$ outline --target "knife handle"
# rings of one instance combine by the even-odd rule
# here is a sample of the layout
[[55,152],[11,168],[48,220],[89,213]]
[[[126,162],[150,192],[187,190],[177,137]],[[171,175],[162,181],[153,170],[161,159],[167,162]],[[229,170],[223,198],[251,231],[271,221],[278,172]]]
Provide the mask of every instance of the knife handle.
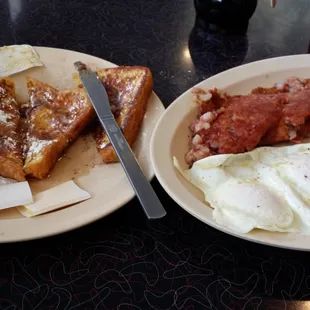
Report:
[[146,215],[150,219],[155,219],[163,217],[166,215],[166,212],[154,191],[150,183],[146,178],[132,151],[122,133],[120,129],[113,116],[100,120],[100,121],[108,136],[113,147],[136,194],[141,204]]

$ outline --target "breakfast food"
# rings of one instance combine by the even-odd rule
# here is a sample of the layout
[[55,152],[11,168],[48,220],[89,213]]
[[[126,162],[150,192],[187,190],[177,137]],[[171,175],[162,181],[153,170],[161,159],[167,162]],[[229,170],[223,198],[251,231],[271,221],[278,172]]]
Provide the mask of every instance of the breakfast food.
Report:
[[19,124],[20,118],[19,107],[15,98],[15,89],[14,84],[9,78],[0,79],[0,176],[18,181],[25,181],[25,176],[23,170],[23,161],[21,144],[19,132]]
[[[146,110],[148,101],[153,89],[153,82],[152,75],[149,69],[145,67],[133,66],[121,66],[114,68],[102,69],[97,71],[97,74],[101,80],[105,87],[111,104],[112,111],[129,145],[132,146],[138,135]],[[97,149],[105,163],[110,163],[117,162],[118,158],[110,142],[101,125],[99,124],[96,129],[95,136]],[[81,88],[82,86],[78,79],[75,76]]]
[[184,171],[174,157],[174,163],[176,167],[186,179],[204,193],[205,200],[213,209],[213,218],[219,224],[239,233],[247,233],[256,228],[272,231],[285,232],[297,232],[310,235],[310,211],[309,207],[310,195],[310,143],[279,147],[261,147],[249,152],[241,154],[224,154],[207,157],[194,163],[191,169]]
[[[31,217],[56,210],[91,198],[91,194],[78,186],[86,187],[84,177],[96,178],[99,173],[106,170],[105,165],[92,169],[102,162],[96,150],[96,144],[104,162],[108,163],[117,161],[117,157],[110,143],[98,122],[94,109],[83,87],[77,87],[73,89],[59,90],[51,86],[56,84],[64,86],[70,84],[67,73],[74,69],[72,60],[72,69],[61,63],[66,57],[61,56],[61,60],[51,62],[47,61],[46,66],[40,61],[40,55],[46,62],[46,52],[42,49],[38,54],[34,48],[28,45],[0,46],[0,57],[2,61],[0,65],[0,84],[0,198],[0,210],[14,208],[26,217]],[[99,69],[98,74],[105,85],[111,102],[111,109],[130,146],[132,146],[138,135],[141,124],[144,118],[148,101],[152,91],[153,84],[151,72],[147,67],[130,66],[110,69]],[[50,176],[51,171],[70,145],[81,136],[83,130],[83,135]],[[17,74],[31,68],[44,66],[31,71],[28,78],[23,74]],[[51,85],[44,83],[45,78],[52,81]],[[13,80],[16,84],[17,98],[15,100],[15,87]],[[118,168],[112,167],[113,172],[118,171]],[[13,75],[12,80],[6,77]],[[102,178],[110,178],[104,174]],[[54,54],[64,54],[58,51]]]
[[[289,78],[283,83],[277,83],[274,87],[268,88],[258,87],[252,90],[250,94],[233,96],[222,94],[216,89],[207,92],[201,89],[195,89],[195,99],[198,104],[198,118],[193,121],[190,127],[191,134],[190,149],[185,158],[190,169],[183,169],[175,157],[174,164],[177,169],[187,180],[204,193],[205,201],[213,210],[213,218],[218,224],[238,233],[247,233],[257,228],[269,231],[288,232],[296,232],[304,234],[310,234],[310,211],[309,207],[310,199],[310,143],[306,142],[310,135],[310,79]],[[286,143],[284,146],[278,143]]]
[[95,117],[95,112],[83,89],[79,88],[70,90],[65,90],[59,91],[51,86],[41,82],[32,78],[27,78],[27,86],[30,100],[22,106],[22,128],[24,147],[24,156],[25,160],[24,167],[25,174],[30,177],[38,179],[42,179],[46,177],[54,166],[57,161],[62,155],[64,151],[79,135],[83,130]]
[[[86,137],[78,142],[78,146],[83,142],[83,152],[95,159],[96,155],[96,146],[105,163],[118,162],[118,158],[96,117],[95,112],[86,92],[80,85],[74,89],[59,90],[43,82],[29,76],[26,80],[28,95],[22,92],[23,85],[17,85],[17,89],[22,91],[18,94],[19,104],[15,98],[15,90],[14,83],[8,78],[0,79],[0,192],[5,198],[0,204],[0,209],[15,207],[26,217],[31,217],[58,209],[91,198],[90,194],[77,186],[72,180],[67,180],[61,176],[54,175],[44,182],[37,181],[47,178],[58,160],[62,157],[65,151],[82,133],[88,125],[96,125],[88,128],[95,137],[93,141],[93,148],[87,144],[92,142]],[[148,68],[123,66],[109,69],[100,69],[96,72],[105,86],[111,103],[111,109],[130,146],[136,141],[145,114],[148,101],[152,91],[153,85],[152,75]],[[0,58],[4,60],[0,66],[0,76],[9,76],[33,67],[44,66],[35,50],[30,45],[18,45],[14,46],[0,47]],[[37,77],[44,76],[46,69],[41,76],[39,71],[33,71]],[[72,168],[72,174],[77,175],[76,168]],[[74,179],[77,176],[67,176]],[[66,157],[71,159],[71,154]],[[78,158],[83,158],[82,154]]]
[[[60,91],[47,84],[33,78],[26,78],[29,100],[20,106],[16,102],[13,82],[8,79],[0,79],[0,104],[0,172],[2,191],[17,188],[22,195],[19,195],[26,204],[18,209],[24,216],[29,217],[48,212],[72,203],[90,198],[88,193],[77,189],[76,185],[65,183],[33,196],[27,182],[13,183],[27,179],[43,179],[47,177],[68,146],[75,141],[84,129],[95,120],[95,112],[88,98],[86,93],[81,85],[75,89],[64,90]],[[148,100],[151,94],[153,84],[151,72],[145,67],[119,67],[115,68],[98,70],[98,75],[106,87],[111,103],[111,109],[130,146],[135,141],[145,114]],[[117,157],[102,128],[99,124],[94,132],[97,148],[105,163],[116,162]],[[72,195],[68,198],[70,190],[66,190],[66,197],[58,197],[62,200],[49,199],[49,204],[43,201],[49,195],[55,195],[55,191],[59,191],[70,184]],[[11,199],[3,202],[0,208],[8,208],[14,206],[16,199]]]
[[[148,101],[153,89],[153,81],[151,72],[148,68],[135,66],[137,67],[121,67],[99,70],[97,73],[107,91],[116,120],[120,127],[129,145],[132,146],[138,135],[146,110]],[[117,162],[118,158],[109,140],[102,127],[98,125],[95,137],[97,148],[105,163]]]
[[[255,88],[250,95],[229,96],[225,94],[220,94],[216,89],[209,92],[199,89],[195,91],[196,96],[196,100],[199,104],[199,110],[198,117],[191,125],[191,138],[190,149],[186,156],[187,163],[191,165],[196,161],[211,155],[224,154],[237,154],[253,150],[256,146],[273,145],[280,142],[289,142],[298,143],[302,141],[310,135],[310,123],[308,119],[310,115],[310,81],[291,78],[284,83],[271,88]],[[211,98],[203,99],[208,93]]]

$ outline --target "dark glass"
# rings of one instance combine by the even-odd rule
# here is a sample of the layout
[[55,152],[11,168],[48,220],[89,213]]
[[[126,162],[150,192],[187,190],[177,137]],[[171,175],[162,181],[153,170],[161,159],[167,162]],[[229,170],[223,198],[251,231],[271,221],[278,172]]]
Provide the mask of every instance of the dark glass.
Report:
[[192,61],[195,67],[195,71],[199,78],[202,80],[218,73],[242,64],[247,54],[248,48],[248,39],[246,33],[226,35],[220,32],[210,31],[203,26],[201,24],[197,18],[195,24],[190,34],[188,44],[188,46]]
[[233,32],[242,32],[247,30],[249,20],[252,16],[255,11],[257,4],[257,0],[194,0],[194,4],[196,11],[197,17],[201,23],[204,23],[206,27],[228,33]]

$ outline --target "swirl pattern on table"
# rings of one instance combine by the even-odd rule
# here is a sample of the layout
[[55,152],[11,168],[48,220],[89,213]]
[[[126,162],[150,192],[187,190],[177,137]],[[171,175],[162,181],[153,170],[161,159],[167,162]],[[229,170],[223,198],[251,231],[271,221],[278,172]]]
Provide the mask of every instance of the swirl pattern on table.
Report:
[[[277,249],[243,241],[224,234],[209,227],[187,214],[170,199],[157,182],[152,182],[168,213],[166,217],[157,221],[147,221],[137,201],[133,201],[112,215],[86,227],[55,237],[31,242],[1,245],[0,260],[0,309],[122,309],[283,309],[293,307],[296,301],[309,299],[310,277],[309,254]],[[94,55],[118,64],[143,65],[150,67],[154,75],[155,91],[167,106],[179,95],[198,82],[212,75],[237,65],[270,57],[294,54],[307,53],[309,44],[310,4],[308,0],[280,0],[275,9],[270,9],[268,1],[260,1],[256,11],[250,22],[247,35],[228,37],[204,32],[195,22],[195,13],[192,1],[182,0],[163,1],[124,0],[90,1],[72,1],[5,0],[0,3],[0,45],[27,43],[33,45],[57,47],[74,50]]]

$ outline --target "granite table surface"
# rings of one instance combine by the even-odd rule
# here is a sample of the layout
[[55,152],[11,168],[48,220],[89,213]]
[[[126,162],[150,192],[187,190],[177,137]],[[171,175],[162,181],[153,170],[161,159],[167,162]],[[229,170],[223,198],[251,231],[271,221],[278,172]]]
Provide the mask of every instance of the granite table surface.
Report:
[[[54,237],[29,242],[0,245],[0,309],[117,309],[121,310],[160,309],[310,309],[310,253],[292,251],[255,244],[232,237],[209,227],[188,214],[171,200],[155,179],[151,182],[169,214],[164,218],[156,221],[147,221],[136,199],[111,215],[85,227]],[[306,0],[279,0],[276,9],[271,9],[267,0],[261,0],[250,22],[247,34],[224,37],[206,33],[195,25],[195,13],[193,1],[187,0],[96,0],[83,1],[39,0],[0,0],[0,45],[27,43],[33,45],[63,48],[88,53],[121,65],[141,65],[150,67],[154,76],[154,89],[166,107],[183,92],[205,78],[232,67],[253,61],[271,57],[295,54],[308,53],[310,34],[310,2]]]

